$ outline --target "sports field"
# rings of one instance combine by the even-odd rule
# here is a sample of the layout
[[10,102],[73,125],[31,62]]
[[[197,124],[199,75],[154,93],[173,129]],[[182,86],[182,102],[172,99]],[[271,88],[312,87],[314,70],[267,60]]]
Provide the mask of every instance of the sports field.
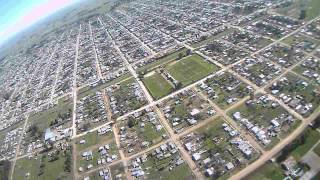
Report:
[[162,75],[157,72],[153,71],[152,74],[143,78],[143,81],[147,88],[151,94],[155,99],[158,99],[168,94],[173,91],[173,87],[172,86]]
[[209,74],[218,70],[219,68],[213,64],[210,63],[204,60],[201,56],[197,55],[192,55],[190,56],[185,58],[174,63],[170,64],[166,67],[166,69],[177,81],[181,82],[183,86],[185,86],[194,82],[202,78],[203,78]]

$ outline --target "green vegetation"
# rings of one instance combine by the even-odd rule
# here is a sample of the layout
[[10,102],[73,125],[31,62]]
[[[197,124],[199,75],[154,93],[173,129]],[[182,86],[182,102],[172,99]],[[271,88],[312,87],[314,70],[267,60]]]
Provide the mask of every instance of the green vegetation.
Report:
[[146,72],[149,72],[155,69],[159,66],[163,65],[176,59],[178,59],[181,54],[184,56],[186,55],[187,49],[185,48],[181,48],[180,50],[169,53],[159,58],[155,61],[151,63],[137,69],[137,73],[142,73],[146,74]]
[[320,14],[320,1],[318,0],[295,0],[291,2],[293,3],[287,3],[281,7],[278,8],[277,11],[282,14],[285,15],[293,17],[297,19],[302,19],[308,21],[316,17]]
[[57,151],[56,153],[52,153],[51,157],[45,154],[41,154],[35,157],[29,158],[31,159],[25,158],[24,158],[17,160],[13,176],[13,179],[18,180],[22,180],[28,177],[28,179],[43,179],[50,180],[63,179],[67,180],[68,179],[72,179],[72,175],[70,173],[71,167],[66,168],[66,164],[67,160],[65,159],[71,158],[71,153],[68,149],[67,151]]
[[305,132],[293,141],[292,143],[288,145],[283,149],[281,154],[277,159],[278,162],[281,162],[287,158],[287,157],[292,156],[298,161],[318,142],[320,138],[320,133],[317,131],[310,128],[308,128]]
[[[305,51],[310,52],[315,49],[315,47],[316,47],[320,45],[320,41],[319,41],[315,39],[310,38],[302,34],[295,34],[286,38],[281,42],[283,42],[290,46],[296,47],[298,46]],[[305,43],[302,45],[300,44]],[[314,47],[313,47],[311,46],[315,46]],[[303,47],[300,47],[301,46]]]
[[94,87],[91,87],[87,86],[80,89],[78,93],[78,98],[80,99],[86,96],[91,95],[92,95],[98,91],[103,89],[111,85],[118,83],[122,81],[130,78],[131,76],[130,74],[126,74],[124,75],[119,77],[106,83],[100,84]]
[[29,122],[30,126],[28,130],[27,131],[27,140],[34,140],[41,137],[46,129],[50,127],[55,126],[61,125],[68,126],[68,124],[72,121],[69,121],[71,117],[73,105],[72,101],[65,101],[65,102],[58,104],[53,107],[43,111],[33,114],[29,117]]
[[281,168],[278,164],[274,163],[268,163],[262,166],[254,172],[247,177],[246,178],[246,179],[251,180],[276,180],[283,179],[286,177],[282,174],[281,169]]
[[172,159],[172,157],[165,158],[160,160],[154,157],[148,157],[149,159],[143,165],[144,168],[150,168],[148,171],[147,179],[164,179],[168,180],[185,179],[190,179],[188,178],[194,179],[192,172],[188,165],[185,163],[178,166],[171,170],[172,171],[167,170],[168,166],[169,166]]
[[112,179],[117,179],[116,177],[122,176],[121,177],[121,179],[125,180],[126,178],[124,167],[122,163],[118,163],[118,164],[111,166],[110,165],[110,170]]
[[86,159],[85,157],[82,157],[82,152],[78,152],[77,157],[77,163],[76,163],[78,168],[81,167],[86,170],[87,170],[88,165],[92,164],[94,168],[95,167],[99,166],[97,163],[98,159],[101,159],[102,157],[98,151],[99,147],[104,145],[109,144],[110,148],[108,151],[108,153],[110,156],[113,155],[118,155],[119,158],[117,146],[114,140],[113,139],[109,139],[109,140],[102,142],[104,143],[96,144],[96,146],[92,148],[91,149],[93,155],[91,159],[87,160]]
[[[90,132],[88,133],[84,136],[80,138],[76,139],[76,147],[78,151],[83,151],[83,150],[95,145],[98,144],[104,143],[113,137],[113,136],[112,132],[110,132],[106,135],[98,135],[97,131],[93,131],[95,132]],[[80,144],[79,141],[81,140],[85,140],[86,142],[84,144]]]
[[160,73],[156,72],[155,71],[152,75],[144,77],[143,80],[144,83],[153,97],[156,99],[158,99],[168,94],[173,91],[173,87],[172,86]]
[[177,81],[181,82],[183,86],[189,85],[190,84],[202,78],[203,78],[209,74],[218,70],[218,67],[204,60],[201,56],[197,55],[192,55],[183,59],[168,65],[166,69]]

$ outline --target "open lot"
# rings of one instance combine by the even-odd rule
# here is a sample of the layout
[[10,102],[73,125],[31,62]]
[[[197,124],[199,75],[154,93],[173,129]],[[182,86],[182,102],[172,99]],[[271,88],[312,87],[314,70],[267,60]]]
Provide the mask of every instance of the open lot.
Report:
[[[49,153],[39,154],[36,156],[32,156],[24,158],[17,160],[15,168],[13,175],[13,179],[17,180],[30,179],[30,180],[37,179],[46,179],[51,180],[62,179],[67,180],[72,178],[72,176],[70,172],[64,167],[67,167],[65,163],[68,155],[70,159],[71,157],[71,152],[68,150],[64,151],[52,151]],[[51,154],[51,156],[48,155]],[[71,164],[71,159],[70,162]],[[71,167],[70,170],[72,169]]]
[[282,173],[280,165],[279,165],[276,163],[269,163],[268,161],[268,163],[264,165],[259,168],[254,172],[247,177],[245,177],[249,180],[273,180],[282,179],[286,177],[282,174]]
[[87,134],[80,138],[75,139],[77,151],[82,151],[86,149],[90,149],[92,147],[107,141],[113,138],[113,134],[110,127],[106,126],[105,126],[96,131],[87,133]]

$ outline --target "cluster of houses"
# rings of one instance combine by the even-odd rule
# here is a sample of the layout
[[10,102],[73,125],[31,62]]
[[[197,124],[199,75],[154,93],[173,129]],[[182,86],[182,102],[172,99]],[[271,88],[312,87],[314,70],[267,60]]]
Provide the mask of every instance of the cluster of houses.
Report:
[[[258,121],[254,118],[260,118],[262,117],[249,116],[245,115],[245,114],[239,111],[237,111],[232,114],[232,118],[243,126],[257,138],[262,144],[266,146],[272,142],[272,138],[278,136],[283,128],[286,127],[290,128],[290,127],[295,121],[295,120],[292,115],[291,115],[287,113],[282,113],[278,114],[271,118],[265,117],[263,117],[269,120],[264,120]],[[248,108],[261,106],[261,108],[278,108],[279,104],[276,102],[272,100],[266,95],[262,95],[256,99],[252,100],[253,99],[247,100],[245,104]]]
[[266,46],[271,41],[258,34],[252,33],[248,31],[240,30],[236,30],[232,32],[227,34],[224,36],[222,38],[229,42],[230,42],[238,46],[251,51],[254,52]]
[[211,78],[208,78],[205,82],[201,83],[200,88],[200,89],[206,93],[209,98],[215,100],[219,105],[224,106],[224,104],[230,105],[236,102],[247,95],[251,92],[253,92],[253,88],[251,86],[247,85],[234,76],[232,74],[223,72],[216,75]]
[[262,19],[262,20],[254,22],[246,26],[245,29],[246,29],[255,33],[263,35],[274,39],[278,39],[288,34],[289,34],[290,31],[284,27],[282,26],[278,26],[273,23],[266,21],[264,20],[266,19]]
[[1,143],[0,152],[0,160],[8,160],[14,157],[15,157],[16,153],[20,153],[16,151],[20,138],[23,134],[23,129],[24,128],[20,127],[9,131],[5,133],[4,137],[1,137],[0,141],[3,143]]
[[312,57],[310,57],[308,58],[299,65],[303,68],[303,70],[302,75],[314,81],[318,84],[320,84],[320,63],[319,59]]
[[295,48],[290,47],[280,44],[276,44],[272,46],[267,48],[263,51],[260,54],[264,57],[284,67],[288,67],[302,60],[305,56],[305,55],[302,50]]
[[319,26],[320,24],[320,20],[317,20],[313,22],[312,23],[305,26],[301,29],[301,32],[307,35],[317,39],[320,40],[320,30]]
[[197,92],[190,90],[185,91],[180,93],[181,94],[176,95],[166,102],[164,102],[161,106],[165,116],[172,126],[176,134],[177,133],[181,132],[185,129],[189,127],[197,124],[198,122],[215,115],[216,111],[212,108],[208,102],[195,93]]
[[136,153],[155,144],[159,142],[163,139],[167,138],[165,131],[158,118],[155,112],[151,109],[145,109],[147,110],[140,111],[126,118],[121,119],[118,125],[120,138],[120,146],[124,149],[126,153],[131,154]]
[[[84,163],[85,167],[79,166],[78,171],[81,172],[87,171],[91,169],[95,166],[97,165],[97,166],[109,164],[118,159],[119,158],[117,153],[113,153],[112,154],[111,149],[113,145],[109,144],[106,144],[101,146],[96,150],[94,150],[98,152],[94,152],[91,150],[85,151],[81,153],[81,155],[82,159],[86,161],[86,163]],[[96,160],[96,162],[93,162],[93,160]],[[95,157],[93,156],[99,156],[97,157],[93,158]],[[97,164],[92,164],[95,163]]]
[[77,73],[76,78],[77,86],[79,87],[83,85],[91,83],[99,80],[97,67],[96,64],[95,52],[93,40],[91,36],[90,29],[90,27],[88,23],[82,23],[81,26],[79,34],[79,46],[78,50],[77,67]]
[[229,65],[235,63],[240,60],[248,56],[248,53],[245,51],[226,41],[217,39],[209,42],[199,48],[200,51],[206,55],[210,57],[214,60],[225,65]]
[[95,94],[84,97],[77,102],[76,117],[77,130],[78,130],[82,132],[87,130],[90,128],[91,124],[100,124],[107,121],[108,120],[107,115],[106,109],[104,103],[103,94],[99,91],[98,90]]
[[259,57],[253,57],[247,58],[242,62],[234,66],[233,69],[242,76],[248,79],[257,85],[260,86],[266,85],[268,82],[280,74],[281,74],[282,70],[281,66],[275,64],[262,58],[263,57],[257,56]]
[[112,40],[109,35],[107,30],[99,19],[95,18],[94,18],[90,24],[92,36],[94,40],[94,44],[99,64],[99,66],[102,76],[105,77],[109,76],[109,74],[114,74],[114,72],[118,72],[120,70],[124,70],[124,62],[122,58],[119,55],[116,48],[113,45]]
[[[153,150],[152,152],[132,159],[129,168],[129,170],[132,176],[138,178],[149,177],[147,176],[151,173],[148,171],[172,171],[177,167],[183,164],[184,160],[180,157],[178,150],[174,143],[170,142],[163,144]],[[152,161],[151,167],[144,167],[143,164],[148,162],[146,161]]]
[[[315,107],[316,104],[320,101],[319,97],[319,93],[317,89],[314,89],[312,93],[307,96],[312,96],[312,99],[307,97],[302,94],[300,90],[296,90],[295,92],[292,92],[292,89],[301,89],[305,91],[308,89],[313,88],[307,81],[300,79],[294,79],[294,80],[288,77],[281,77],[277,82],[273,83],[270,87],[271,93],[277,96],[285,103],[290,107],[300,114],[306,116],[310,114],[314,111]],[[288,91],[284,90],[288,88]]]
[[[187,135],[182,138],[183,143],[185,148],[191,156],[192,160],[196,162],[200,169],[205,175],[209,177],[213,177],[217,178],[228,172],[230,172],[235,169],[241,164],[245,164],[248,160],[252,159],[255,153],[255,152],[251,144],[238,135],[240,133],[227,123],[218,124],[218,128],[222,128],[211,132],[204,133],[200,132],[194,132]],[[217,145],[215,146],[208,145],[208,140]],[[220,145],[220,148],[216,147]],[[239,153],[235,152],[238,151]]]
[[137,109],[143,105],[146,104],[146,99],[142,90],[138,83],[138,82],[133,81],[133,82],[126,83],[122,83],[110,86],[111,87],[106,88],[106,91],[109,97],[110,101],[110,106],[113,116],[120,116],[132,110]]

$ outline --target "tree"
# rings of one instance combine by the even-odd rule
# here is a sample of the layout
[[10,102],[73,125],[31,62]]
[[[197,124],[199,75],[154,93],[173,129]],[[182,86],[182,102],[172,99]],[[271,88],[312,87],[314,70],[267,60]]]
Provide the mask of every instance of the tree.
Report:
[[175,87],[176,90],[181,88],[183,86],[181,82],[178,82]]
[[178,55],[178,59],[176,60],[178,60],[182,59],[184,55],[183,54],[181,51]]
[[71,172],[71,154],[70,153],[66,153],[66,157],[65,162],[64,171],[69,172]]
[[193,52],[189,49],[187,49],[186,54],[189,55]]
[[306,10],[304,9],[300,11],[299,19],[302,20],[306,18]]
[[133,119],[131,118],[129,119],[127,124],[129,128],[132,128],[135,124]]

